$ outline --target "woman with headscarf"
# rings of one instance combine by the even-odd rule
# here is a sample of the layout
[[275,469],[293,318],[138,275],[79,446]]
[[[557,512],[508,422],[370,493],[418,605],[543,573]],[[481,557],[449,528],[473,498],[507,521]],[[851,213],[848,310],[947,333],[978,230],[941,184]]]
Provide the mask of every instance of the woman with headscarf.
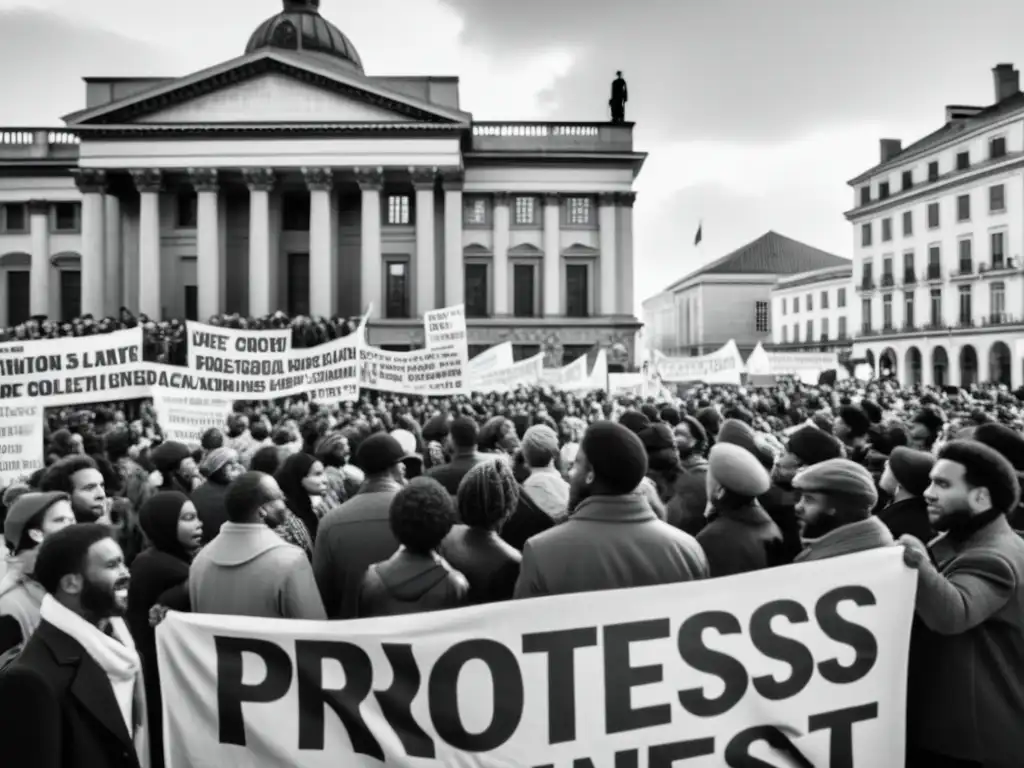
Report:
[[305,453],[295,453],[288,457],[277,471],[274,476],[284,495],[290,510],[306,527],[311,541],[315,543],[320,519],[332,508],[339,506],[339,503],[329,490],[323,464],[312,455]]
[[228,521],[225,503],[228,488],[233,480],[244,471],[239,460],[238,454],[231,448],[221,447],[209,452],[200,464],[199,470],[206,479],[205,483],[196,488],[191,495],[192,500],[203,523],[203,544],[207,543],[217,536],[223,524]]
[[202,544],[202,524],[191,501],[185,494],[175,491],[165,491],[156,494],[146,501],[139,513],[139,522],[150,543],[149,547],[139,554],[132,563],[126,620],[142,661],[148,715],[152,766],[158,768],[163,765],[161,705],[154,627],[150,621],[150,612],[155,606],[187,612],[190,608],[187,585],[190,563]]

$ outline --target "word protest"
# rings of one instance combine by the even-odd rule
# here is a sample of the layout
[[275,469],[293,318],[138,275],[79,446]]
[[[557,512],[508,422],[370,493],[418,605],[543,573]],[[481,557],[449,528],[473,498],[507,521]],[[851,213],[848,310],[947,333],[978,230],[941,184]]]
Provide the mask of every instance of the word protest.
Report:
[[0,344],[0,402],[13,399],[28,398],[39,401],[47,407],[84,404],[149,397],[149,392],[142,356],[143,331],[140,327],[110,333],[70,338],[19,341]]
[[222,429],[228,416],[233,410],[233,400],[224,397],[184,395],[177,391],[157,388],[153,392],[153,407],[165,439],[182,443],[194,448],[199,447],[204,433],[211,429]]
[[903,566],[901,548],[891,547],[850,556],[721,579],[601,593],[599,600],[563,596],[396,617],[332,623],[173,613],[156,629],[168,768],[200,766],[405,767],[448,766],[550,768],[633,766],[640,768],[783,765],[841,768],[896,768],[903,765],[907,658],[917,573]]
[[466,363],[466,348],[464,344],[456,348],[395,352],[364,345],[360,350],[360,386],[372,389],[384,390],[401,394],[414,394],[426,396],[441,396],[466,393],[465,371]]
[[270,330],[246,330],[207,325],[188,320],[186,327],[188,342],[188,367],[197,370],[216,370],[215,359],[232,360],[239,364],[248,364],[259,371],[261,361],[285,356],[291,349],[292,334],[290,329]]
[[542,383],[544,372],[543,364],[544,356],[542,352],[531,357],[501,368],[494,368],[485,372],[478,372],[471,376],[469,384],[472,391],[487,393],[509,391],[521,386],[533,386]]
[[426,346],[429,350],[453,347],[464,347],[468,342],[465,309],[464,305],[460,305],[429,311],[424,314],[424,326]]
[[0,487],[6,487],[12,483],[30,475],[44,466],[44,454],[43,405],[38,401],[25,398],[18,400],[7,400],[0,403]]

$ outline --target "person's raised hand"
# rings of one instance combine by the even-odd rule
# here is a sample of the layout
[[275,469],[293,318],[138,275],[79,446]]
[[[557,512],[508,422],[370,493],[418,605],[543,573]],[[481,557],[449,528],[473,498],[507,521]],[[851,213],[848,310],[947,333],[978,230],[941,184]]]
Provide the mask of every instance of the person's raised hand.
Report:
[[924,564],[930,562],[930,556],[925,544],[915,537],[908,534],[904,534],[899,538],[898,543],[904,548],[904,561],[907,566],[915,569],[919,568]]

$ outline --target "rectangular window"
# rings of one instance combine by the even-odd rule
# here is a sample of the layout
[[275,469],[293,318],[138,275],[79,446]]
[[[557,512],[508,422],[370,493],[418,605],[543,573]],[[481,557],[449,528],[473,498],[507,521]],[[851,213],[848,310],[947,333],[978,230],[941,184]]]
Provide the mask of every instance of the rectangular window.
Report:
[[793,310],[794,314],[799,314],[800,310],[800,301],[799,297],[793,297]]
[[1000,184],[989,187],[989,207],[990,213],[1004,212],[1006,207],[1005,204],[1005,188],[1003,184]]
[[927,279],[932,280],[941,279],[941,253],[940,246],[936,245],[931,245],[928,250],[928,256]]
[[891,287],[894,283],[894,278],[892,258],[886,256],[883,260],[883,264],[882,285],[885,287]]
[[937,160],[935,161],[930,161],[928,164],[928,181],[931,182],[938,180],[939,176],[939,164]]
[[930,291],[930,323],[933,328],[941,327],[942,323],[942,290],[937,288]]
[[782,328],[782,344],[788,343],[788,327],[784,325]]
[[820,335],[822,341],[828,340],[829,334],[829,322],[828,318],[821,318],[821,331]]
[[957,197],[957,220],[962,222],[970,219],[971,212],[970,207],[970,194],[965,194]]
[[184,285],[184,297],[185,317],[187,320],[198,321],[198,287],[195,285]]
[[860,204],[863,206],[870,204],[871,200],[871,191],[869,186],[865,186],[860,188],[859,192],[860,196]]
[[74,202],[59,202],[54,204],[53,212],[54,218],[54,231],[60,233],[71,233],[80,231],[81,209],[80,203]]
[[1005,286],[1003,282],[993,282],[990,287],[990,303],[991,323],[998,324],[1005,322],[1006,318],[1006,309]]
[[956,169],[960,171],[969,169],[970,165],[970,160],[969,151],[958,152],[956,156]]
[[882,220],[882,241],[885,242],[891,241],[892,237],[892,222],[891,218],[886,218]]
[[310,312],[310,289],[311,285],[310,260],[308,253],[288,253],[286,262],[287,278],[287,285],[286,296],[288,313],[293,316],[307,316]]
[[566,317],[581,318],[589,317],[589,268],[587,264],[566,264]]
[[9,269],[6,271],[7,295],[8,299],[6,324],[10,328],[23,323],[30,319],[30,271],[26,270],[17,271]]
[[769,330],[769,306],[767,301],[755,301],[755,330],[759,333],[767,333]]
[[840,287],[837,292],[837,308],[846,308],[846,287]]
[[915,327],[914,308],[915,310],[914,302],[915,298],[913,292],[906,292],[904,296],[904,328],[911,329]]
[[198,222],[198,198],[197,193],[193,190],[181,190],[176,196],[176,228],[183,229],[196,229]]
[[824,310],[829,308],[829,295],[827,291],[823,290],[820,295],[820,308]]
[[281,199],[282,230],[292,232],[308,232],[310,227],[310,197],[308,193],[284,193]]
[[798,324],[794,323],[793,328],[793,343],[799,343],[800,339],[799,328]]
[[808,312],[813,311],[814,306],[813,305],[813,294],[808,294],[806,298],[806,308]]
[[534,225],[537,223],[536,216],[536,198],[532,197],[516,197],[514,201],[514,223],[517,225]]
[[847,336],[847,319],[844,315],[838,318],[838,335],[840,340],[845,340]]
[[973,270],[972,240],[968,238],[958,241],[958,252],[959,260],[958,269],[960,274],[971,274]]
[[883,200],[887,199],[890,195],[890,187],[889,182],[879,182],[879,199]]
[[390,260],[386,262],[385,307],[385,317],[391,319],[407,319],[411,317],[410,308],[409,266],[406,261]]
[[28,223],[27,205],[18,203],[9,203],[0,205],[0,232],[5,233],[20,233],[28,231]]
[[781,302],[781,313],[783,316],[787,314],[787,299],[784,297]]
[[913,170],[907,170],[902,172],[902,191],[906,191],[912,189],[913,185]]
[[862,247],[872,246],[872,228],[870,222],[862,225],[861,232],[862,230]]
[[937,202],[928,203],[927,214],[928,229],[938,228],[940,225],[940,218],[939,203]]
[[806,341],[809,342],[813,341],[814,335],[813,331],[814,325],[814,320],[806,320]]
[[567,224],[577,226],[586,226],[592,224],[592,202],[590,197],[569,197],[566,201],[566,216]]
[[872,302],[870,298],[862,299],[862,328],[864,332],[870,332],[872,325]]
[[70,322],[81,315],[81,272],[77,270],[61,269],[59,273],[59,285],[61,322]]
[[905,211],[902,215],[902,228],[904,237],[908,237],[913,235],[913,216],[912,211]]
[[392,225],[410,225],[411,221],[411,198],[407,195],[387,195],[387,224]]
[[482,197],[467,197],[464,203],[464,224],[472,226],[485,226],[489,224],[489,211],[487,199]]
[[972,285],[963,285],[959,287],[959,323],[962,325],[970,325],[972,318]]
[[990,236],[991,265],[992,269],[1000,269],[1005,267],[1005,233],[1001,232],[993,232]]
[[513,313],[515,317],[528,318],[535,316],[535,269],[533,264],[515,264],[513,268]]
[[488,265],[484,263],[467,263],[464,267],[464,297],[466,316],[473,318],[484,318],[489,316],[489,286]]
[[990,141],[989,148],[989,153],[990,159],[996,159],[1004,157],[1006,154],[1006,141],[1005,137],[995,137]]
[[862,290],[871,290],[874,288],[873,273],[873,264],[869,261],[865,261],[862,266]]
[[883,307],[883,330],[889,330],[893,328],[892,298],[892,294],[885,294],[882,299]]

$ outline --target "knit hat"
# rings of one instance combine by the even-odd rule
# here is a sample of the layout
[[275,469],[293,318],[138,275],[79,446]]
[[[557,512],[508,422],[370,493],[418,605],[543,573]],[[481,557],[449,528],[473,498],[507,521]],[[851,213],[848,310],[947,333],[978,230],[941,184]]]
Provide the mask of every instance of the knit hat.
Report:
[[522,439],[521,448],[524,456],[531,466],[536,466],[557,457],[559,453],[559,442],[557,433],[549,426],[542,424],[538,424],[527,429]]
[[789,436],[787,447],[788,452],[797,457],[803,465],[810,466],[829,459],[844,457],[844,448],[838,439],[815,426],[803,426]]
[[862,409],[853,405],[842,406],[840,410],[839,416],[848,427],[854,437],[861,437],[867,435],[871,425],[870,419]]
[[438,413],[427,421],[423,427],[422,431],[422,435],[425,442],[437,441],[442,443],[449,434],[451,420],[448,413]]
[[717,438],[722,421],[720,413],[714,408],[709,406],[701,409],[697,412],[696,417],[697,421],[703,426],[707,436]]
[[386,433],[376,433],[364,439],[358,447],[355,458],[355,464],[368,475],[381,474],[404,460],[408,456],[396,438]]
[[674,449],[674,439],[671,429],[666,423],[658,423],[652,424],[641,431],[638,436],[649,454],[657,451]]
[[737,445],[725,442],[719,442],[710,449],[708,471],[714,481],[725,489],[742,497],[755,498],[764,494],[769,490],[771,483],[769,474],[753,453]]
[[649,426],[651,422],[646,415],[639,411],[626,411],[620,417],[618,423],[635,434],[639,434],[644,429]]
[[763,467],[770,470],[773,465],[774,458],[769,451],[763,450],[758,445],[755,439],[755,433],[752,427],[746,423],[737,419],[729,419],[722,423],[717,436],[717,443],[729,443],[740,447],[746,450],[760,462]]
[[699,444],[706,444],[708,439],[707,433],[703,424],[694,417],[687,415],[683,415],[680,423],[685,423],[692,437]]
[[4,524],[4,537],[12,551],[19,545],[24,532],[35,519],[40,517],[52,506],[59,501],[70,501],[68,494],[61,492],[47,492],[39,493],[33,492],[23,494],[17,498],[9,509]]
[[678,409],[669,406],[664,408],[660,412],[660,419],[673,427],[679,424],[682,418]]
[[902,446],[898,446],[891,451],[888,464],[893,476],[902,488],[916,497],[921,497],[930,484],[930,473],[935,463],[935,459],[932,454]]
[[238,461],[238,455],[233,449],[221,447],[210,451],[202,461],[199,467],[201,473],[207,478],[211,477],[217,472],[229,464]]
[[867,509],[873,508],[879,499],[874,481],[870,473],[862,466],[848,459],[842,458],[834,458],[816,464],[798,472],[792,483],[794,488],[801,491],[818,492],[834,496],[842,496],[861,503]]
[[623,425],[607,421],[600,421],[592,424],[587,428],[581,443],[581,448],[597,479],[607,486],[611,493],[619,495],[628,494],[635,490],[645,476],[648,468],[647,453],[639,437]]
[[973,439],[993,449],[1005,457],[1018,472],[1024,471],[1024,436],[1006,425],[995,423],[988,423],[975,428]]
[[191,450],[184,444],[174,441],[168,441],[161,444],[150,453],[150,458],[156,470],[163,474],[170,474],[177,470],[180,463],[191,456]]
[[902,423],[895,422],[887,424],[873,424],[869,431],[869,438],[872,448],[882,454],[889,455],[895,447],[908,445],[910,441],[910,436],[908,431]]

